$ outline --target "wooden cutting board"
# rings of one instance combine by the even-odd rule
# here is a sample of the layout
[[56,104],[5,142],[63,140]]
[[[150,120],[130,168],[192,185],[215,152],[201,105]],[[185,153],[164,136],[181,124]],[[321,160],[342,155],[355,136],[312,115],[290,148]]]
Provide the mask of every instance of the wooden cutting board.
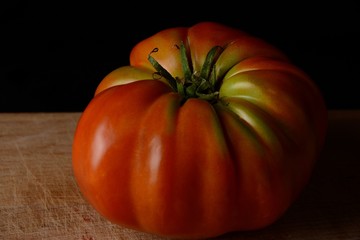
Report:
[[[147,239],[166,239],[160,237],[120,227],[112,224],[100,216],[82,197],[74,180],[71,164],[71,148],[73,136],[77,121],[81,113],[0,113],[0,239],[23,239],[27,240],[52,239],[77,239],[81,240],[110,239]],[[267,228],[258,231],[241,233],[241,232],[230,233],[215,239],[284,240],[305,240],[360,239],[360,111],[355,110],[339,111],[329,111],[329,129],[326,143],[322,156],[316,166],[312,179],[298,200],[279,221]]]

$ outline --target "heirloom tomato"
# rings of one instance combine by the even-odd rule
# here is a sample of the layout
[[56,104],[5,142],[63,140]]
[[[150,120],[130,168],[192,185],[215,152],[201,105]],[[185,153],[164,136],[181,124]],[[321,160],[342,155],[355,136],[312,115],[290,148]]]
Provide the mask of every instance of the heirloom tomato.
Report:
[[327,127],[327,111],[321,92],[306,72],[294,65],[284,53],[264,40],[232,27],[213,22],[201,22],[189,27],[175,27],[162,30],[136,44],[130,53],[130,64],[109,72],[99,84],[91,100],[82,113],[76,127],[73,144],[73,168],[76,181],[83,195],[96,210],[109,221],[125,227],[163,236],[181,238],[204,238],[218,236],[228,232],[254,230],[268,226],[281,217],[299,195],[309,180],[313,168],[323,146]]

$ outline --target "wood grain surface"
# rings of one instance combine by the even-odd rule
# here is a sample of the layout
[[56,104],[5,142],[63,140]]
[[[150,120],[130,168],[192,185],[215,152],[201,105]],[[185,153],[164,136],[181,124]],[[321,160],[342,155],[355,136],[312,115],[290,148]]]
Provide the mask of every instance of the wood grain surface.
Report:
[[[159,240],[164,238],[140,232],[114,225],[103,218],[83,199],[74,180],[71,163],[71,148],[73,136],[77,121],[81,113],[0,113],[0,239],[28,239],[105,240],[110,239]],[[329,128],[325,147],[322,155],[317,164],[310,182],[300,197],[281,219],[272,225],[264,229],[251,232],[237,232],[226,234],[215,239],[266,240],[294,240],[323,239],[356,240],[360,238],[360,111],[351,110],[341,111],[331,110],[329,114]]]

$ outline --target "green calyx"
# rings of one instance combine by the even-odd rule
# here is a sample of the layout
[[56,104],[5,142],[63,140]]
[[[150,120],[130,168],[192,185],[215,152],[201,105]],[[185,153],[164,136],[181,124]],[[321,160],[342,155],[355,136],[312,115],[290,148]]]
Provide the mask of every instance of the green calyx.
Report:
[[216,46],[211,49],[208,53],[205,60],[200,72],[194,72],[190,64],[190,61],[187,54],[186,49],[182,42],[179,48],[181,55],[181,59],[182,67],[184,74],[184,78],[174,77],[155,60],[151,55],[153,53],[158,51],[160,49],[156,48],[148,55],[148,60],[153,66],[156,70],[158,74],[166,79],[175,92],[177,92],[183,97],[184,101],[190,98],[196,98],[205,100],[211,103],[215,103],[218,99],[219,93],[217,89],[217,81],[215,69],[215,63],[219,56],[223,50],[220,46]]

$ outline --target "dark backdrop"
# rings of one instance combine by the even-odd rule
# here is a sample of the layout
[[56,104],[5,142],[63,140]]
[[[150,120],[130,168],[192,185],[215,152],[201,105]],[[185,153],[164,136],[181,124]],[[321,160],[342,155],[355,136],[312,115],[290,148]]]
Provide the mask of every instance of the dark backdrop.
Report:
[[41,111],[82,111],[90,100],[97,85],[105,75],[119,66],[128,65],[129,52],[136,43],[165,28],[179,26],[190,26],[200,21],[215,21],[239,28],[263,39],[283,50],[291,60],[311,76],[322,92],[329,109],[348,109],[360,108],[360,99],[358,90],[360,63],[359,8],[355,2],[327,3],[319,6],[291,1],[287,4],[279,4],[255,2],[247,5],[239,1],[235,3],[223,1],[193,4],[186,2],[173,1],[157,3],[149,1],[145,4],[138,1],[125,3],[120,1],[110,4],[103,1],[78,3],[62,1],[45,1],[41,3],[14,0],[0,3],[0,86],[0,112]]

